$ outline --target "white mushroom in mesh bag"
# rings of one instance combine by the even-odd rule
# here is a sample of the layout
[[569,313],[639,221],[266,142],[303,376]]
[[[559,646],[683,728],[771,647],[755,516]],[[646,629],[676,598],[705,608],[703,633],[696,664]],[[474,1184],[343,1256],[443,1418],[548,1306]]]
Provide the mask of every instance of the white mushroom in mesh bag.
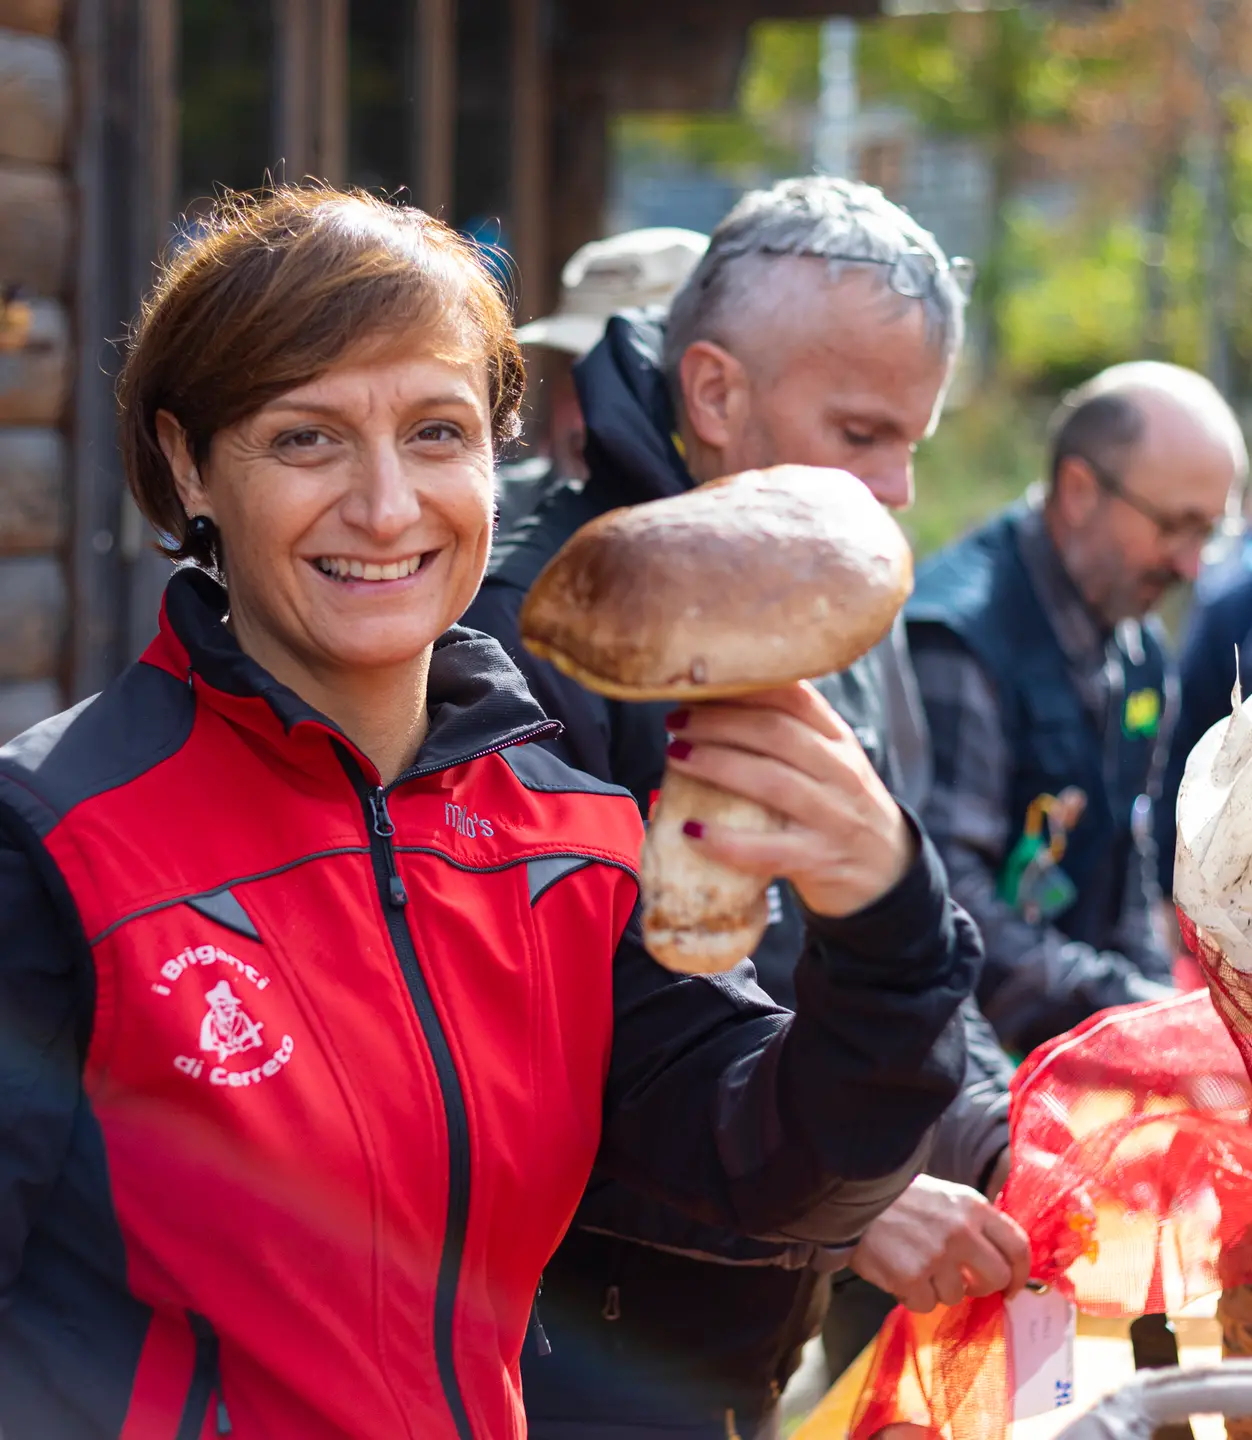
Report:
[[[606,513],[576,532],[538,577],[522,609],[521,632],[526,648],[594,692],[619,700],[693,702],[739,696],[844,669],[885,637],[912,587],[911,552],[897,524],[860,481],[846,472],[793,465],[730,476],[675,497]],[[667,772],[652,817],[641,862],[644,938],[650,954],[671,969],[695,973],[725,971],[755,949],[767,925],[767,884],[702,855],[681,833],[691,818],[757,832],[782,825],[776,814],[690,777]]]
[[1191,921],[1206,932],[1232,966],[1243,973],[1252,972],[1252,709],[1252,699],[1244,703],[1238,679],[1232,697],[1232,715],[1210,729],[1190,753],[1178,797],[1175,900]]

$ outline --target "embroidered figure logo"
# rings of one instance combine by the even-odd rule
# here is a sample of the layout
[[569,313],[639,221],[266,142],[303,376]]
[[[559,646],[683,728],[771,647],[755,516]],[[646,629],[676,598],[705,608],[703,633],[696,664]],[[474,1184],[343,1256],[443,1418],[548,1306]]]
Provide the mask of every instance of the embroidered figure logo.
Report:
[[207,1052],[217,1051],[219,1063],[231,1056],[261,1046],[263,1024],[252,1021],[243,1008],[242,1002],[232,991],[229,982],[223,979],[205,994],[209,1009],[202,1022],[200,1034],[200,1050]]

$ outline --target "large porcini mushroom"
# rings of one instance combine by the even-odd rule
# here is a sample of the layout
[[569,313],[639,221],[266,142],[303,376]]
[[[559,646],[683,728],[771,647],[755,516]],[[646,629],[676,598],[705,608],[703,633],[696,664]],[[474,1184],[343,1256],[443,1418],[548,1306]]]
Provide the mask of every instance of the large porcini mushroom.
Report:
[[[912,587],[911,553],[900,529],[860,480],[842,471],[793,465],[730,476],[675,497],[605,513],[577,531],[537,578],[521,611],[521,634],[528,649],[589,689],[614,699],[692,703],[742,695],[843,669],[885,637]],[[681,833],[689,818],[758,832],[783,826],[778,814],[690,778],[667,771],[650,824],[641,864],[644,940],[652,956],[671,969],[698,974],[725,971],[754,950],[767,924],[767,883],[714,862]]]

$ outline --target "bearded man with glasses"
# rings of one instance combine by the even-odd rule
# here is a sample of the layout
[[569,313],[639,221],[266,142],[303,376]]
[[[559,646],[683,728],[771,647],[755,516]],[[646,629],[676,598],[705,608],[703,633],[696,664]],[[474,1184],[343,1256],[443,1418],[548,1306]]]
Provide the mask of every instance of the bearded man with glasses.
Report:
[[1152,612],[1172,585],[1196,579],[1206,545],[1227,514],[1228,499],[1247,469],[1246,449],[1232,411],[1207,379],[1180,367],[1141,361],[1110,368],[1067,397],[1051,421],[1047,491],[1000,515],[923,566],[907,612],[911,650],[932,737],[934,775],[925,819],[948,867],[953,893],[979,922],[988,952],[979,991],[981,1006],[1007,1049],[1024,1052],[1106,1007],[1169,994],[1170,956],[1156,925],[1151,793],[1158,787],[1176,687]]

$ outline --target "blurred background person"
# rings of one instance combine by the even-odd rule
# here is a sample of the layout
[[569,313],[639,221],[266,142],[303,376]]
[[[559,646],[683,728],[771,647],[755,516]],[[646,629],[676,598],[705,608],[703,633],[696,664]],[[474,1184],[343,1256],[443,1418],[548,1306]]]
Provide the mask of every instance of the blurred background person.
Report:
[[[1188,755],[1207,730],[1230,714],[1236,677],[1242,681],[1245,696],[1252,681],[1252,568],[1234,556],[1203,590],[1199,588],[1180,655],[1178,717],[1171,741],[1155,817],[1159,886],[1163,900],[1167,932],[1173,936],[1175,920],[1172,905],[1177,799]],[[1239,450],[1239,480],[1246,482],[1247,449]]]
[[498,467],[500,533],[532,508],[553,482],[585,480],[587,473],[584,455],[585,429],[572,374],[573,364],[597,344],[611,315],[621,310],[654,307],[664,309],[704,253],[709,237],[678,227],[650,227],[594,241],[580,248],[563,267],[559,300],[552,313],[520,327],[515,334],[520,344],[531,349],[531,369],[540,372],[541,389],[531,402],[543,418],[542,432],[534,447],[537,453]]
[[[617,703],[592,695],[520,646],[517,618],[525,593],[543,565],[577,527],[608,509],[681,493],[696,484],[754,466],[802,462],[849,469],[891,508],[912,502],[912,448],[935,424],[963,335],[965,290],[933,238],[874,188],[825,177],[808,177],[747,195],[717,228],[705,255],[664,315],[637,311],[613,317],[601,342],[573,369],[587,428],[588,480],[551,489],[531,518],[501,539],[467,622],[501,640],[547,712],[566,726],[552,747],[577,766],[630,789],[645,816],[666,764],[668,705]],[[778,1398],[827,1302],[826,1272],[846,1265],[917,1308],[1022,1283],[1028,1258],[1024,1235],[991,1208],[983,1194],[1000,1180],[1007,1137],[1006,1076],[994,1038],[984,1031],[981,1061],[970,1059],[962,1101],[941,1124],[932,1179],[920,1181],[870,1227],[853,1253],[833,1256],[796,1244],[763,1243],[698,1225],[604,1177],[594,1178],[570,1233],[544,1273],[544,1320],[552,1354],[523,1353],[527,1417],[536,1440],[614,1440],[626,1436],[724,1440],[729,1427],[762,1440],[776,1431]],[[886,662],[907,673],[907,661],[888,644],[840,674],[817,681],[891,787],[897,784],[888,728]],[[771,923],[754,957],[761,986],[779,1003],[793,1007],[802,914],[788,886],[771,890]],[[860,1351],[893,1301],[879,1290],[869,1297],[850,1291],[835,1364]],[[907,678],[889,691],[907,712]]]
[[934,776],[925,816],[948,867],[955,893],[980,923],[988,950],[978,1001],[1007,1049],[1024,1053],[1104,1007],[1169,994],[1171,958],[1158,930],[1148,795],[1157,779],[1168,727],[1169,663],[1151,613],[1174,584],[1195,580],[1204,546],[1225,515],[1229,493],[1246,468],[1246,452],[1231,411],[1207,379],[1179,367],[1146,361],[1111,368],[1069,395],[1052,419],[1046,495],[1013,507],[922,566],[907,612],[913,659],[931,733]]

